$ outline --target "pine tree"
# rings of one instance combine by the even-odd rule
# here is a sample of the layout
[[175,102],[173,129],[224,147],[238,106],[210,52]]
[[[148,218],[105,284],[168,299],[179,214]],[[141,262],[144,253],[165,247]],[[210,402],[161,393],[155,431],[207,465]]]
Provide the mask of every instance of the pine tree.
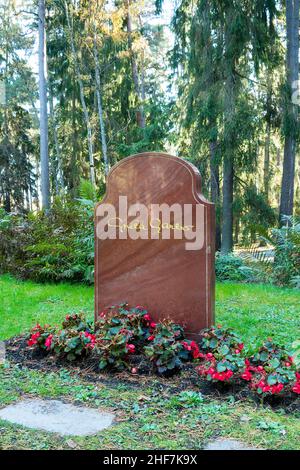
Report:
[[[179,47],[175,47],[175,64],[183,66],[184,75],[181,79],[184,87],[188,86],[187,103],[188,116],[187,125],[193,130],[194,144],[198,142],[198,150],[206,143],[207,152],[210,157],[211,180],[216,182],[216,153],[220,154],[223,160],[222,209],[222,252],[227,253],[233,249],[233,220],[234,214],[233,197],[237,171],[247,166],[251,167],[257,154],[251,142],[256,131],[255,108],[252,113],[250,76],[258,73],[261,64],[268,62],[271,51],[270,45],[273,44],[276,36],[273,23],[276,12],[276,1],[226,1],[220,2],[216,0],[207,1],[201,0],[192,5],[186,0],[182,0],[175,16],[174,24]],[[216,193],[218,185],[212,190]],[[193,81],[188,81],[191,74]],[[195,137],[199,131],[199,138]]]
[[294,196],[295,166],[296,149],[298,133],[298,105],[292,102],[292,94],[299,86],[298,78],[299,74],[299,0],[286,0],[286,36],[287,44],[286,61],[285,114],[284,131],[285,137],[284,152],[283,171],[281,188],[280,211],[280,224],[282,221],[282,216],[293,216]]

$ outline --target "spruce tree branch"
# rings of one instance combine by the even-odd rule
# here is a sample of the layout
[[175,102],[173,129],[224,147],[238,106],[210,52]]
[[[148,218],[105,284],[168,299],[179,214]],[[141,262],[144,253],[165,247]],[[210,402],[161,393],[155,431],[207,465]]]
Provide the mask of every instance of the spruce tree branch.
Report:
[[[253,83],[264,87],[267,88],[270,86],[265,83],[260,82],[253,79],[242,74],[236,70],[234,70],[235,74],[239,76],[239,77],[247,80]],[[273,93],[273,90],[271,90],[271,93]]]

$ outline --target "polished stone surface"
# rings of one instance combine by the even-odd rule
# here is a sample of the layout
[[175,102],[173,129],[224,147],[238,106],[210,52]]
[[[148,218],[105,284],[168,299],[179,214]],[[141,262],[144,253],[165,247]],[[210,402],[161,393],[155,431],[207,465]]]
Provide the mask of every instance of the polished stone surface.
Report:
[[38,429],[63,435],[83,436],[95,434],[102,430],[111,426],[114,418],[113,414],[86,407],[81,407],[70,404],[66,404],[57,400],[29,399],[18,402],[0,410],[0,419],[4,420],[33,429]]
[[[215,225],[214,205],[207,201],[201,193],[201,177],[196,167],[181,158],[159,153],[146,153],[126,158],[113,167],[108,176],[107,191],[105,198],[96,208],[95,215],[96,233],[102,216],[100,212],[102,203],[110,203],[119,209],[119,196],[127,196],[129,205],[142,202],[148,209],[154,204],[179,204],[182,210],[185,204],[189,204],[192,211],[192,226],[196,226],[196,206],[200,214],[202,243],[201,250],[186,250],[186,232],[181,230],[183,239],[174,239],[175,230],[170,231],[172,239],[162,239],[161,232],[158,239],[119,239],[120,232],[117,233],[117,239],[95,240],[95,310],[96,316],[108,306],[127,301],[131,306],[142,305],[147,308],[155,320],[169,318],[186,326],[188,337],[196,337],[201,329],[212,324],[214,320],[214,241]],[[128,217],[128,225],[134,217]],[[149,234],[152,219],[147,228]],[[175,222],[171,217],[171,225]]]

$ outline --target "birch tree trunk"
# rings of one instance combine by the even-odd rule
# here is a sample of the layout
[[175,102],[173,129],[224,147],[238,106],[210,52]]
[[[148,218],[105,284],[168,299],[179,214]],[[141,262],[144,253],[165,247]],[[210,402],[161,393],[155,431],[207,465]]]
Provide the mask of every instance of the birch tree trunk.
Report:
[[42,207],[47,210],[50,206],[50,192],[49,169],[48,140],[48,126],[47,103],[47,88],[45,74],[45,0],[39,0],[38,19],[38,23],[39,45],[38,49],[39,63],[39,90],[40,112],[40,155],[41,179]]
[[101,141],[102,151],[105,168],[105,175],[107,175],[109,171],[109,162],[107,152],[107,144],[105,126],[104,122],[102,102],[101,91],[101,86],[100,69],[98,53],[97,44],[97,37],[95,29],[94,32],[93,47],[93,51],[95,66],[96,90],[98,112],[101,136]]
[[76,77],[79,85],[80,93],[80,98],[86,124],[87,129],[88,149],[89,158],[90,174],[90,180],[94,187],[96,185],[95,176],[94,153],[93,146],[92,133],[92,129],[88,110],[85,99],[83,82],[81,78],[80,69],[77,55],[75,47],[74,35],[73,28],[70,18],[67,2],[65,2],[65,7],[67,23],[70,37],[70,41],[75,71]]
[[[53,137],[54,142],[55,154],[52,165],[52,177],[55,182],[55,188],[56,194],[59,194],[63,187],[62,159],[61,152],[58,139],[57,127],[57,123],[54,109],[53,100],[53,91],[51,78],[49,77],[48,56],[46,59],[46,64],[48,88],[49,102],[49,107]],[[46,35],[46,42],[47,40],[47,33]]]
[[[284,152],[283,171],[281,188],[280,209],[280,218],[279,222],[281,225],[283,215],[293,215],[294,197],[295,163],[297,130],[298,124],[298,117],[297,104],[292,103],[290,96],[286,111],[289,117],[289,129],[286,129]],[[298,87],[299,60],[299,0],[286,0],[286,17],[287,39],[286,66],[286,78],[288,88],[291,94],[295,89],[295,81]]]

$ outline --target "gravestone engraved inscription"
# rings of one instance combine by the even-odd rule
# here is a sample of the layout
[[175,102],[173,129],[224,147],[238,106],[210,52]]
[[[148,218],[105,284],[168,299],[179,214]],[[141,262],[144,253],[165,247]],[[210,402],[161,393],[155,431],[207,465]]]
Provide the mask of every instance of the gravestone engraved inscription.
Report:
[[107,181],[107,191],[103,200],[95,207],[95,318],[107,307],[127,301],[131,306],[142,305],[149,310],[154,320],[170,319],[185,326],[187,338],[196,338],[200,330],[211,325],[214,321],[214,261],[215,215],[214,205],[205,199],[201,192],[201,178],[197,168],[187,161],[180,158],[161,153],[143,153],[123,159],[111,169]]

